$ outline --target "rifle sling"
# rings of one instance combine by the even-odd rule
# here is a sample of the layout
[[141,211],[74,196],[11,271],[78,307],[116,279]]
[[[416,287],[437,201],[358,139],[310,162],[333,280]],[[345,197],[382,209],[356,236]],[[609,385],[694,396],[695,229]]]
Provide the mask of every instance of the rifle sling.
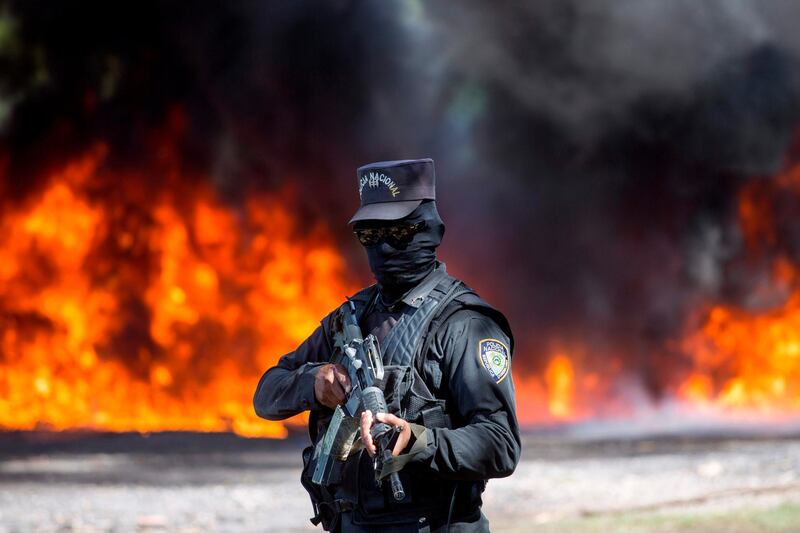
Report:
[[428,444],[427,433],[427,429],[423,426],[413,423],[409,423],[410,428],[415,441],[410,449],[407,453],[392,457],[383,463],[378,479],[382,480],[387,476],[394,472],[398,472],[404,468],[408,462],[412,460],[414,456],[426,449]]

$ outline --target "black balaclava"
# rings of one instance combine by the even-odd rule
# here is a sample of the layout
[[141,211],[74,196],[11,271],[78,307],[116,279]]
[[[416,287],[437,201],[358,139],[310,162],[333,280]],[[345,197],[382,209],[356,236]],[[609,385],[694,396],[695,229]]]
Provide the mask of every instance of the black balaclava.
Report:
[[[409,215],[398,221],[392,221],[391,224],[404,223],[413,224],[424,221],[427,227],[417,234],[409,244],[401,248],[395,248],[387,242],[381,242],[375,245],[365,247],[370,267],[379,286],[383,300],[388,304],[394,303],[415,286],[437,266],[436,251],[444,234],[445,226],[439,215],[434,200],[425,200]],[[357,225],[370,226],[372,221],[365,221]],[[378,225],[389,225],[386,221]]]

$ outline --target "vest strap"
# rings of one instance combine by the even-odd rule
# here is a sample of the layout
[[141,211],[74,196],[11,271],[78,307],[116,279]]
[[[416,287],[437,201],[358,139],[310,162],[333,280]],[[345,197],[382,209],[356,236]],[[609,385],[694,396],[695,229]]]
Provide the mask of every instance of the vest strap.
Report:
[[381,480],[392,473],[402,470],[413,457],[426,449],[428,445],[427,431],[426,427],[413,423],[409,423],[410,428],[415,441],[411,448],[407,453],[392,457],[383,463],[381,471],[378,477]]
[[442,299],[437,307],[436,311],[429,319],[415,347],[414,354],[412,361],[418,373],[422,376],[424,371],[423,367],[425,355],[429,348],[435,333],[441,325],[451,315],[444,313],[450,303],[460,296],[473,291],[467,287],[461,282],[457,280]]
[[382,354],[385,365],[392,365],[411,366],[420,344],[420,339],[425,335],[431,320],[439,311],[443,303],[449,300],[449,296],[461,282],[445,274],[439,274],[441,279],[425,298],[420,306],[410,313],[404,314],[401,318],[392,328],[382,343]]

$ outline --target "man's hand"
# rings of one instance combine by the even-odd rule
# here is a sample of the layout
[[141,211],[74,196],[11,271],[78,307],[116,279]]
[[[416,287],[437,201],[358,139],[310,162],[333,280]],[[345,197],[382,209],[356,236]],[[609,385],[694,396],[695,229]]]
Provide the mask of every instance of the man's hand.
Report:
[[375,420],[400,428],[400,432],[391,455],[398,456],[403,451],[409,442],[411,437],[411,427],[406,421],[390,413],[379,413],[374,418],[370,410],[365,410],[361,416],[361,439],[370,456],[374,456],[376,452],[376,447],[373,441],[370,430]]
[[348,374],[346,370],[342,365],[336,364],[327,364],[320,367],[316,372],[314,386],[315,396],[318,402],[330,408],[334,409],[346,399],[346,394],[350,392],[351,386]]

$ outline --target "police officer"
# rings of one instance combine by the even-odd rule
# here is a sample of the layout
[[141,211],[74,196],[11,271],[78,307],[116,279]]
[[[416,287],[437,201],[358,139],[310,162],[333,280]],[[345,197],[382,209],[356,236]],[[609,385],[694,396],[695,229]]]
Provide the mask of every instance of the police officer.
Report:
[[[254,395],[255,412],[264,419],[280,420],[310,409],[309,432],[313,443],[304,452],[303,484],[310,492],[316,516],[311,520],[332,531],[489,531],[488,521],[481,511],[481,495],[488,479],[511,475],[520,459],[520,441],[511,374],[513,339],[507,319],[462,282],[449,275],[435,253],[446,229],[436,209],[434,165],[431,159],[377,162],[357,169],[361,206],[350,221],[365,251],[377,283],[352,296],[363,335],[372,333],[378,340],[387,374],[382,384],[389,410],[383,414],[363,413],[360,422],[363,448],[346,459],[339,478],[326,487],[310,483],[309,464],[314,444],[323,435],[334,408],[345,400],[351,386],[344,367],[332,363],[334,312],[323,318],[319,327],[294,351],[285,355],[262,376]],[[407,495],[396,502],[384,484],[376,483],[371,456],[376,451],[368,430],[376,420],[398,427],[399,435],[393,449],[393,470],[398,470]]]

